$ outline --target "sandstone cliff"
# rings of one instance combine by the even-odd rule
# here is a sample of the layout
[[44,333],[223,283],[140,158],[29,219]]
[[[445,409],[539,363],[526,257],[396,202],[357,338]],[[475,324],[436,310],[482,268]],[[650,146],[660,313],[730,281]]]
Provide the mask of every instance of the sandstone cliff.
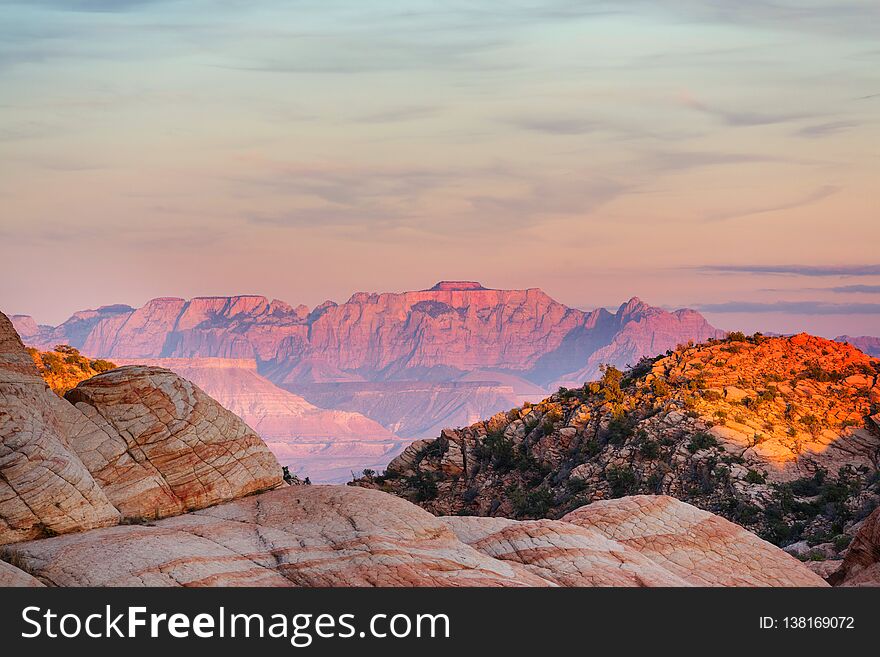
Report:
[[645,360],[625,374],[609,368],[600,381],[574,389],[564,389],[541,403],[517,408],[461,430],[447,430],[435,441],[418,441],[396,458],[382,477],[363,479],[357,483],[401,494],[440,515],[466,514],[531,518],[559,518],[574,508],[593,502],[641,493],[670,495],[726,517],[753,530],[776,544],[806,546],[795,551],[805,558],[833,558],[843,550],[860,522],[880,500],[880,381],[880,362],[847,345],[805,335],[788,338],[745,337],[740,334],[723,341],[681,348],[661,358]]
[[66,343],[93,357],[120,359],[213,357],[257,360],[260,375],[322,407],[363,413],[403,437],[424,437],[446,426],[461,426],[527,399],[540,399],[562,382],[575,381],[577,385],[597,374],[600,363],[624,366],[687,342],[722,336],[694,311],[667,312],[633,299],[613,314],[603,309],[586,312],[560,304],[539,289],[493,290],[473,282],[442,282],[427,290],[385,294],[356,293],[345,303],[326,302],[313,309],[255,296],[154,299],[138,309],[120,305],[79,312],[58,327],[40,327],[24,315],[15,319],[29,345],[47,349]]
[[844,335],[836,337],[834,341],[851,344],[867,354],[874,357],[880,357],[880,337],[863,336],[855,337]]
[[80,440],[76,446],[77,452],[114,505],[129,519],[139,520],[159,518],[201,508],[281,485],[281,467],[263,441],[242,420],[219,404],[190,382],[161,367],[126,366],[101,374],[81,383],[64,396],[74,407],[103,430],[111,439],[99,442]]
[[0,314],[0,490],[0,544],[114,524],[122,520],[140,520],[179,513],[281,485],[281,468],[267,447],[243,422],[191,384],[168,371],[155,368],[119,368],[91,378],[67,393],[66,401],[50,391],[5,315]]
[[0,545],[72,531],[115,524],[119,519],[119,513],[110,502],[74,449],[74,443],[82,438],[107,438],[100,430],[51,391],[41,377],[6,316],[0,313]]

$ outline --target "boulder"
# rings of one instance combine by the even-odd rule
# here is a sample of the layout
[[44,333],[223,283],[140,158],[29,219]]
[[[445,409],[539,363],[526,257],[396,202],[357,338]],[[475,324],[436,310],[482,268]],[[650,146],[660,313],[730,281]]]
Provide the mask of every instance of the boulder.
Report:
[[825,581],[793,557],[731,522],[671,497],[638,495],[624,498],[596,502],[575,510],[563,517],[564,521],[597,530],[606,536],[638,552],[690,583],[699,586],[826,586]]
[[99,436],[100,430],[51,391],[40,376],[8,318],[0,312],[0,545],[20,541],[115,524],[120,516],[73,449],[80,436]]
[[833,584],[845,586],[880,586],[880,508],[878,508],[863,522],[845,555],[842,566],[830,579]]
[[45,585],[28,573],[4,561],[0,561],[0,588],[9,588],[13,587],[17,588],[34,587],[42,587]]
[[115,506],[129,519],[155,519],[202,508],[282,485],[282,469],[264,442],[238,417],[223,407],[190,382],[163,368],[127,365],[81,382],[65,398],[106,433],[105,440],[80,441],[76,450]]

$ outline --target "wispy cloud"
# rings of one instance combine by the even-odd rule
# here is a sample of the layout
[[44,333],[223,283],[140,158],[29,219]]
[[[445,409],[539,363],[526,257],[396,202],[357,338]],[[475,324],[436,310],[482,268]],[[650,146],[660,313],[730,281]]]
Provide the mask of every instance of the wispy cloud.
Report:
[[411,106],[387,108],[382,110],[357,116],[352,119],[354,122],[371,124],[390,123],[399,123],[407,121],[412,121],[435,116],[442,109],[440,105],[424,105],[422,106]]
[[765,288],[761,291],[778,293],[781,292],[818,292],[834,294],[866,294],[871,295],[876,294],[880,294],[880,285],[844,285],[846,286],[824,287],[807,287],[794,289],[788,288],[784,289],[778,288]]
[[814,113],[796,112],[773,112],[729,109],[710,105],[696,99],[689,94],[683,94],[682,99],[682,104],[689,108],[719,120],[726,125],[734,127],[743,127],[760,126],[794,122],[815,117]]
[[811,139],[821,138],[831,136],[856,127],[860,124],[850,121],[832,121],[806,126],[801,128],[796,131],[794,135]]
[[705,221],[718,221],[770,213],[798,208],[810,205],[832,196],[840,191],[839,186],[825,185],[800,197],[780,203],[745,208],[710,214],[705,217]]
[[658,173],[662,173],[666,171],[683,171],[708,167],[757,163],[769,163],[794,162],[781,157],[756,153],[712,152],[680,150],[678,151],[661,151],[649,153],[641,158],[636,166]]
[[851,293],[874,294],[880,294],[880,285],[850,285],[848,286],[841,286],[830,288],[828,290],[835,293]]
[[5,5],[13,6],[18,5],[37,6],[60,11],[71,12],[118,13],[128,12],[160,4],[167,4],[178,0],[6,0],[0,2],[0,6]]
[[791,265],[706,265],[698,267],[698,270],[708,273],[774,274],[813,277],[842,276],[851,277],[880,276],[880,265],[814,265],[795,264]]
[[563,136],[578,135],[596,132],[605,129],[605,125],[598,121],[585,118],[561,117],[554,118],[550,117],[523,117],[511,119],[507,123],[523,129],[546,134]]
[[810,3],[787,0],[743,0],[733,3],[722,0],[617,0],[617,5],[628,6],[640,5],[653,7],[655,11],[667,12],[687,20],[718,24],[739,25],[793,32],[807,32],[846,35],[875,33],[877,23],[880,18],[880,6],[873,0],[815,0]]
[[553,215],[589,215],[612,201],[634,190],[630,184],[601,176],[584,174],[584,175],[553,176],[531,179],[521,193],[503,196],[499,194],[470,196],[469,200],[477,217],[492,224],[507,228],[525,224],[534,224],[538,218]]
[[833,303],[818,301],[782,301],[771,303],[767,303],[743,301],[734,301],[715,304],[700,304],[695,307],[701,312],[714,313],[743,313],[747,314],[758,313],[780,313],[800,315],[869,315],[880,314],[880,303]]

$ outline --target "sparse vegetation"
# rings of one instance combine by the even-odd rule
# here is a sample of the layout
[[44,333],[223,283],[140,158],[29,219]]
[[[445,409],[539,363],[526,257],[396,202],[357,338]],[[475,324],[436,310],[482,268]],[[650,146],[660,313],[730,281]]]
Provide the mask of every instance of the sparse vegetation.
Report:
[[91,359],[82,355],[79,350],[68,345],[56,345],[53,351],[43,352],[33,348],[26,348],[41,375],[55,393],[61,396],[81,382],[99,374],[116,368],[115,364],[104,359]]
[[632,494],[636,492],[638,481],[636,474],[631,467],[612,467],[607,470],[605,476],[610,488],[612,498],[617,498]]
[[701,450],[719,446],[718,445],[718,441],[713,435],[703,432],[698,432],[692,436],[687,446],[688,451],[693,454]]
[[[813,354],[825,349],[834,354],[834,345],[802,341],[784,344],[784,339],[737,333],[706,346],[683,345],[655,370],[659,359],[642,359],[624,373],[612,366],[602,366],[600,379],[578,388],[560,388],[556,395],[463,431],[469,443],[467,481],[457,482],[451,474],[452,486],[440,488],[451,495],[425,506],[443,513],[458,513],[463,503],[467,512],[520,517],[556,517],[593,500],[639,494],[668,494],[729,518],[779,545],[805,540],[824,545],[823,551],[844,549],[854,524],[880,503],[880,475],[872,462],[831,474],[815,468],[809,476],[782,483],[770,476],[763,455],[772,450],[786,458],[802,458],[813,449],[809,436],[873,423],[866,419],[880,410],[863,383],[844,382],[843,373],[863,373],[864,363],[837,365],[834,358],[803,359],[797,349]],[[718,424],[728,424],[724,445],[709,429]],[[422,482],[422,496],[431,495],[431,482]],[[759,352],[763,360],[753,365],[751,351]],[[769,340],[780,340],[780,347],[765,346]],[[814,468],[810,459],[803,459],[804,466]]]

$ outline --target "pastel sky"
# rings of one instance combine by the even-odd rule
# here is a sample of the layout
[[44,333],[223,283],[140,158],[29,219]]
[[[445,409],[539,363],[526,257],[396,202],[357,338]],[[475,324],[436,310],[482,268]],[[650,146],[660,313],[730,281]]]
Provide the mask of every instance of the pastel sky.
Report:
[[78,309],[119,302],[139,305],[151,297],[254,293],[310,305],[362,291],[422,289],[441,279],[476,279],[491,287],[540,287],[565,304],[586,308],[618,304],[634,294],[656,305],[700,308],[719,328],[880,335],[880,4],[875,0],[300,0],[0,0],[0,309],[56,324]]

